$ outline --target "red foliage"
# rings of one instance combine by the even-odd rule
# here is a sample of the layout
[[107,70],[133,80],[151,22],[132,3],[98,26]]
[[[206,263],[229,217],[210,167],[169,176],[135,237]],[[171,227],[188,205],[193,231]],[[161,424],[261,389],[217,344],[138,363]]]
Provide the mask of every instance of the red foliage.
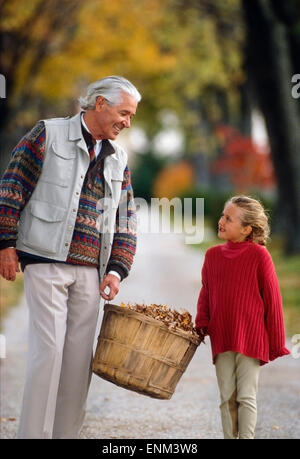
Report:
[[225,125],[221,125],[216,128],[215,134],[220,143],[221,151],[221,157],[215,161],[213,165],[213,172],[217,174],[220,173],[228,173],[232,183],[237,191],[245,191],[257,188],[269,189],[274,187],[275,183],[275,177],[269,149],[261,147],[253,142],[250,138],[243,135],[236,129]]

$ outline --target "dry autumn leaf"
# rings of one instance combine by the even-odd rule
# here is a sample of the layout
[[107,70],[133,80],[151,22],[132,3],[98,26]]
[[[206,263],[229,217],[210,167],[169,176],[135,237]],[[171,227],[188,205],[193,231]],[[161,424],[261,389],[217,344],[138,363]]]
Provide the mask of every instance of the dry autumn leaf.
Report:
[[203,338],[199,337],[194,326],[191,315],[188,311],[183,309],[181,313],[174,309],[170,309],[167,305],[155,304],[146,305],[144,304],[126,304],[122,302],[120,307],[125,307],[135,311],[146,315],[160,321],[166,325],[168,329],[172,330],[178,329],[186,332],[191,334],[195,338],[199,339],[203,341]]

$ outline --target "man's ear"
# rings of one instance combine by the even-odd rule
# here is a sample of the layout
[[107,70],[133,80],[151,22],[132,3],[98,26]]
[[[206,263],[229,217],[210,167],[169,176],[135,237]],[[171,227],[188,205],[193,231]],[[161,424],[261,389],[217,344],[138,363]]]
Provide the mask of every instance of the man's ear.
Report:
[[96,100],[96,104],[95,107],[97,110],[101,110],[104,105],[106,102],[105,98],[102,96],[98,96]]

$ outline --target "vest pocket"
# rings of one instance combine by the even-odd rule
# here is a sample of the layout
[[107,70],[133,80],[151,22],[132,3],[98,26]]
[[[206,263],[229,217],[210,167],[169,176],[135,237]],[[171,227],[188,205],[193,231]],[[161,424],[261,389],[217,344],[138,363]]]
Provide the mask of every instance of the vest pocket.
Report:
[[63,224],[62,223],[66,210],[49,203],[35,200],[30,203],[30,215],[28,215],[28,223],[24,229],[24,236],[23,243],[27,246],[42,252],[43,253],[47,253],[56,254],[60,240],[60,234],[63,228]]
[[40,179],[41,181],[61,186],[62,187],[67,187],[71,184],[69,182],[71,178],[72,173],[72,169],[74,166],[74,161],[76,156],[76,152],[69,147],[65,145],[65,151],[64,148],[59,149],[55,142],[53,142],[48,151],[46,156],[44,165],[42,169],[42,173]]

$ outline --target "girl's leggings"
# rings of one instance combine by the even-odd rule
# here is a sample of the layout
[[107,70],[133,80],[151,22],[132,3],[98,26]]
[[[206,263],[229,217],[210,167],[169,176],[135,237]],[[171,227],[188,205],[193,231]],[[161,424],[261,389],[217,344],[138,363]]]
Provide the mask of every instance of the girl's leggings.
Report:
[[215,363],[217,377],[221,401],[220,407],[224,438],[228,439],[239,438],[250,439],[254,438],[257,415],[256,397],[257,393],[260,364],[259,360],[245,356],[237,352],[228,351],[217,355]]

